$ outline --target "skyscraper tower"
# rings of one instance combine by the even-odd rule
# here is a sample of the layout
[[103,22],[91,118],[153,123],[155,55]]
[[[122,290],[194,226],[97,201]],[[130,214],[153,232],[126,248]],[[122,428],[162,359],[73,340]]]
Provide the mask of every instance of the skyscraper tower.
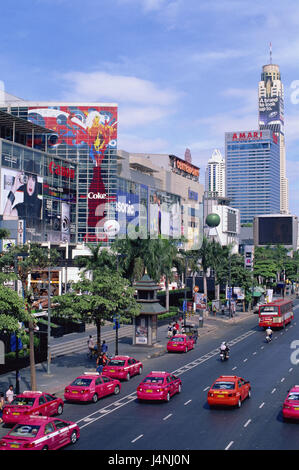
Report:
[[261,77],[258,90],[259,104],[259,126],[260,130],[269,129],[276,135],[279,140],[280,150],[280,213],[289,213],[288,204],[288,181],[286,177],[286,157],[285,146],[284,123],[284,88],[281,79],[280,70],[278,65],[272,63],[272,47],[270,43],[270,63],[263,66]]
[[206,169],[205,182],[205,190],[210,193],[213,192],[217,192],[219,197],[225,197],[225,185],[226,187],[225,180],[225,161],[221,154],[220,150],[216,149],[213,152],[212,157],[208,160],[208,164]]

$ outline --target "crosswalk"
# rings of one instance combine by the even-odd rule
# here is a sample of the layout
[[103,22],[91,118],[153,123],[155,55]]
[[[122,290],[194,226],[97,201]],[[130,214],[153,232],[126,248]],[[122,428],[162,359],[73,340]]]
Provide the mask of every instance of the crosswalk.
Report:
[[[52,359],[56,357],[63,356],[68,354],[81,352],[84,351],[88,351],[87,345],[87,341],[89,334],[83,337],[73,340],[61,342],[60,344],[51,345],[51,357]],[[132,337],[133,331],[133,325],[127,325],[119,328],[118,333],[118,338],[128,337]],[[107,342],[111,342],[115,340],[115,329],[110,331],[102,332],[101,335],[101,339]]]

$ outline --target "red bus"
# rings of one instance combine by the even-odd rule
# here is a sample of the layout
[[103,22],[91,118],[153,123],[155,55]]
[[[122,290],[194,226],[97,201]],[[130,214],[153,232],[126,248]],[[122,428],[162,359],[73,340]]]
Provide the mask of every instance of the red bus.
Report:
[[279,299],[272,302],[259,306],[259,326],[266,328],[267,326],[274,327],[283,327],[287,324],[292,320],[294,316],[293,309],[293,302],[289,300]]

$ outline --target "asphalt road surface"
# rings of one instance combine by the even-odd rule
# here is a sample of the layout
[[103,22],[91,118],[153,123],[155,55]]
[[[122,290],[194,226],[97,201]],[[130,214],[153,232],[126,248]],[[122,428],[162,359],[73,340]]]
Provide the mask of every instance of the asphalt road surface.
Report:
[[[265,332],[256,326],[256,316],[232,327],[224,327],[220,334],[207,337],[198,342],[194,350],[184,354],[170,354],[154,359],[144,367],[143,374],[123,383],[121,394],[103,399],[96,404],[65,404],[64,417],[77,422],[81,429],[81,437],[75,446],[66,449],[86,449],[129,450],[133,452],[139,450],[261,450],[297,450],[299,445],[299,423],[285,423],[282,419],[282,404],[289,389],[299,382],[298,368],[292,359],[296,353],[296,349],[292,348],[297,340],[298,358],[299,358],[299,302],[295,302],[295,319],[284,329],[274,331],[272,343],[265,342]],[[207,390],[216,378],[223,374],[240,376],[250,381],[252,388],[251,398],[244,401],[240,409],[232,408],[210,409],[207,403]],[[152,370],[167,370],[181,377],[183,385],[182,392],[172,397],[170,403],[139,403],[136,397],[136,388],[142,378]],[[231,346],[230,360],[224,363],[219,361],[219,345],[222,339],[229,341]]]

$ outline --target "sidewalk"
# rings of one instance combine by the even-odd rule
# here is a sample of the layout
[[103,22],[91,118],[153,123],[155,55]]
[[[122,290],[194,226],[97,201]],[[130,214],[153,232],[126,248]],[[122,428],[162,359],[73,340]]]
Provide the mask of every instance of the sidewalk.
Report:
[[[36,373],[37,389],[41,391],[46,391],[50,393],[55,393],[59,396],[63,396],[64,388],[76,377],[86,371],[95,371],[95,360],[87,358],[87,347],[86,351],[59,356],[53,359],[50,365],[50,374],[47,373],[47,363],[39,364],[36,365]],[[132,337],[124,337],[119,339],[118,348],[119,355],[129,355],[143,362],[162,355],[166,353],[167,335],[167,324],[157,328],[157,343],[153,346],[144,346],[132,345]],[[234,318],[222,318],[218,316],[215,317],[211,315],[204,319],[203,327],[199,329],[199,339],[217,329],[222,327],[223,323],[229,324],[238,322],[254,314],[247,312],[238,312]],[[9,384],[13,384],[14,388],[16,383],[15,372],[0,375],[0,391],[5,392],[8,388]],[[30,390],[30,369],[29,367],[20,371],[20,391],[26,390]],[[115,350],[115,342],[108,341],[108,353],[113,355]]]

